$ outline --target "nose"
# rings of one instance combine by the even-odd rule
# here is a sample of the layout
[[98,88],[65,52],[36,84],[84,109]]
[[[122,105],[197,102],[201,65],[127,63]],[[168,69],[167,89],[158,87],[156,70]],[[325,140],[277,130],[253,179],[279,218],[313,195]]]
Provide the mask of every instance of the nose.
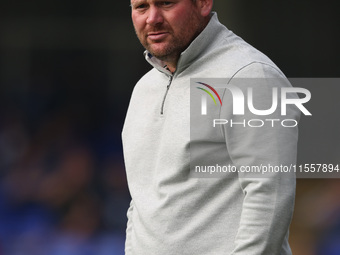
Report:
[[164,19],[163,18],[162,11],[158,8],[155,6],[150,6],[148,13],[148,16],[146,22],[147,24],[155,26],[153,25],[155,25],[163,23]]

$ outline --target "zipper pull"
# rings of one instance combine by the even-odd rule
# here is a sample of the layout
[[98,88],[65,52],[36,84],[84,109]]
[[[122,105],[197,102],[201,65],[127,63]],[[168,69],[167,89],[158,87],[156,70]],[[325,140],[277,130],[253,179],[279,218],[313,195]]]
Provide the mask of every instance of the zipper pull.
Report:
[[168,84],[166,90],[163,100],[161,108],[161,115],[165,114],[164,113],[164,106],[166,98],[172,82],[173,76],[170,76]]

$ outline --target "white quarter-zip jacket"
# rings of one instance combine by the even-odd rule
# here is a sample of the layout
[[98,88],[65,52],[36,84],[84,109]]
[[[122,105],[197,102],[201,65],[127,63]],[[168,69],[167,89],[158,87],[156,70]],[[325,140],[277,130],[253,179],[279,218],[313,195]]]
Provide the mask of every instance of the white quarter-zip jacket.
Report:
[[[176,70],[173,74],[166,69],[163,63],[145,51],[145,58],[154,68],[141,78],[134,88],[124,125],[122,136],[128,184],[132,200],[127,214],[128,218],[125,253],[131,255],[290,255],[291,251],[288,242],[288,231],[293,211],[295,194],[295,179],[293,174],[288,177],[278,173],[268,178],[253,178],[244,173],[235,177],[195,178],[190,176],[190,163],[200,159],[190,157],[190,148],[193,144],[201,146],[205,156],[214,155],[220,164],[237,166],[266,164],[279,165],[296,164],[297,128],[257,128],[234,129],[225,127],[218,133],[194,141],[190,140],[190,78],[228,78],[232,80],[239,78],[284,78],[283,74],[270,59],[237,36],[218,21],[217,14],[214,12],[208,25],[181,55]],[[224,95],[219,118],[231,119],[232,102]],[[298,120],[299,112],[293,109],[286,118]]]

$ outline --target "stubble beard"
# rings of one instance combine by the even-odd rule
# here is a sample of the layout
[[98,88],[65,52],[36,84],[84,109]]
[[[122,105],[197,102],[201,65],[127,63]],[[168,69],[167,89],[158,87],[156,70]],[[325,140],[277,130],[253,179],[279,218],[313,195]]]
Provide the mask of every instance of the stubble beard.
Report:
[[180,55],[190,44],[197,36],[201,33],[205,26],[200,18],[194,13],[192,13],[190,19],[190,24],[186,25],[184,29],[180,30],[178,34],[174,34],[174,31],[166,26],[162,25],[153,28],[153,32],[160,31],[169,31],[170,41],[168,37],[166,44],[160,49],[154,49],[157,42],[149,42],[147,37],[147,33],[136,33],[141,43],[146,50],[152,54],[156,58],[165,62],[171,62],[175,63],[179,60]]

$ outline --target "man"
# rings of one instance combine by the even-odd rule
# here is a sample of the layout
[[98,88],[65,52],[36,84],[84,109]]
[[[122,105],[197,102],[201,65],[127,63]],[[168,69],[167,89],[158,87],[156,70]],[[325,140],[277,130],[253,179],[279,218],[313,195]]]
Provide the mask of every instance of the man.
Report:
[[[297,129],[239,129],[225,128],[213,139],[190,141],[190,79],[195,77],[222,78],[227,77],[232,80],[240,78],[285,78],[282,73],[271,60],[245,42],[219,23],[216,13],[211,13],[213,0],[131,0],[133,25],[140,41],[145,48],[145,59],[154,67],[136,85],[131,99],[122,134],[126,168],[129,188],[132,198],[128,214],[128,223],[126,233],[126,255],[225,255],[286,255],[291,253],[288,241],[288,230],[292,215],[295,193],[295,179],[282,177],[279,173],[271,178],[253,178],[241,173],[235,178],[190,178],[190,160],[199,160],[190,154],[190,145],[199,144],[205,151],[205,155],[218,155],[221,164],[230,164],[238,168],[243,165],[269,163],[274,164],[294,164],[296,155]],[[231,104],[227,96],[222,98],[221,116],[229,118]],[[291,109],[289,119],[298,119],[298,112]]]

